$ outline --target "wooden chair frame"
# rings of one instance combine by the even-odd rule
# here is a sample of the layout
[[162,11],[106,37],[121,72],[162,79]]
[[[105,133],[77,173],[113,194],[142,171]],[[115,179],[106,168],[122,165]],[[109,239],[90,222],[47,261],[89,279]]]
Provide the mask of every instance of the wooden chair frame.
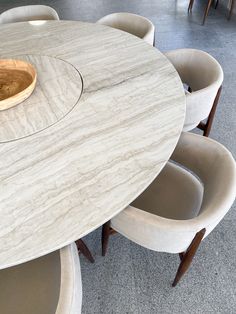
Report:
[[[208,0],[208,2],[206,6],[203,19],[202,24],[203,26],[205,23],[205,21],[208,15],[210,7],[211,7],[213,0]],[[230,0],[229,10],[228,19],[229,20],[230,20],[233,12],[235,1],[236,0]],[[189,1],[188,12],[192,12],[192,8],[194,3],[194,0],[191,0]],[[215,5],[215,9],[217,8],[219,1],[220,0],[216,0]]]
[[[187,271],[189,268],[194,257],[203,238],[205,234],[206,230],[205,228],[196,233],[196,234],[188,248],[185,252],[180,252],[179,254],[180,260],[180,264],[177,271],[176,275],[172,284],[173,287],[175,287],[183,276]],[[115,230],[110,227],[110,221],[109,221],[103,225],[102,232],[102,256],[105,256],[107,252],[109,239],[110,235],[117,233]]]
[[208,137],[210,133],[211,129],[215,114],[217,106],[217,104],[218,104],[222,89],[222,86],[220,86],[220,87],[215,98],[214,102],[209,115],[205,124],[202,120],[197,127],[203,131],[203,136],[204,136]]
[[86,245],[83,240],[80,239],[75,242],[78,250],[80,252],[78,253],[82,253],[91,263],[94,263],[94,259],[90,251]]
[[236,0],[230,0],[229,12],[228,16],[228,20],[230,20],[234,9],[235,1]]

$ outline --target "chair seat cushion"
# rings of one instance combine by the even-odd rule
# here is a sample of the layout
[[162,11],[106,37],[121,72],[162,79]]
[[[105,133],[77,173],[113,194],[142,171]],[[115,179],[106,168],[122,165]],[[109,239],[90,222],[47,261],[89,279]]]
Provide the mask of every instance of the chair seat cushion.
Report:
[[200,210],[203,196],[203,184],[191,173],[178,165],[171,162],[168,162],[162,171],[152,183],[131,205],[132,206],[162,217],[179,220],[183,220],[190,219],[197,216]]

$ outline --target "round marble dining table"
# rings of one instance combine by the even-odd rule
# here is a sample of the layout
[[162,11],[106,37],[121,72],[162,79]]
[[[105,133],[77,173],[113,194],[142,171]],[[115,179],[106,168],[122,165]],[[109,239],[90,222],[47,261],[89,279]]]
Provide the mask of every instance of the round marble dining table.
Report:
[[183,86],[176,71],[163,54],[140,39],[127,33],[101,25],[73,21],[50,21],[46,22],[29,22],[0,25],[0,58],[10,58],[27,60],[35,66],[38,76],[36,88],[31,96],[20,105],[0,112],[0,269],[28,261],[56,250],[84,236],[107,221],[125,208],[153,181],[169,159],[176,145],[183,127],[185,112],[185,98]]

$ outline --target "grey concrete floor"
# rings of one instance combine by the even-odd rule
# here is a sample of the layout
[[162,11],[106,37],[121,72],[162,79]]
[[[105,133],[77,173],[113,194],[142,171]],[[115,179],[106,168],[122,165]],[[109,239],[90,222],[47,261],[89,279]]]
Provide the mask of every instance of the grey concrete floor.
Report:
[[[109,251],[105,258],[101,257],[100,237],[101,229],[96,230],[84,238],[95,257],[96,263],[91,265],[81,256],[81,262],[83,281],[83,314],[97,314],[101,313],[128,314],[134,313],[140,314],[197,313],[201,314],[220,313],[236,313],[236,220],[235,205],[224,219],[202,244],[189,271],[177,287],[172,289],[171,284],[179,262],[178,256],[164,253],[153,252],[139,246],[118,235],[113,236],[110,242]],[[187,14],[188,0],[182,0],[91,0],[42,0],[38,1],[16,0],[0,0],[0,12],[17,5],[33,4],[45,4],[50,5],[56,9],[62,19],[81,20],[94,22],[101,17],[112,12],[127,11],[143,15],[152,20],[156,27],[156,47],[162,51],[179,48],[190,47],[204,50],[210,53],[221,63],[225,75],[224,86],[211,134],[211,137],[225,145],[236,156],[236,19],[235,15],[229,23],[226,19],[227,11],[226,7],[227,1],[221,0],[217,10],[211,9],[205,26],[201,26],[201,20],[206,0],[196,0],[192,15]]]

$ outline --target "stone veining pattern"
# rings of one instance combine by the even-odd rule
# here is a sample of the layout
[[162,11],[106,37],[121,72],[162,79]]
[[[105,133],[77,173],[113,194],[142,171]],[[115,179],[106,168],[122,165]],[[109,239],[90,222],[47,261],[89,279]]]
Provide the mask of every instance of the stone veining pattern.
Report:
[[158,174],[169,158],[177,142],[183,126],[185,111],[185,97],[181,82],[174,68],[159,51],[132,35],[100,25],[78,22],[50,21],[40,25],[33,25],[29,23],[19,23],[1,26],[0,39],[0,58],[27,55],[40,54],[64,60],[71,64],[80,72],[83,79],[83,92],[78,104],[62,119],[50,127],[31,136],[14,141],[0,144],[0,214],[1,218],[0,235],[0,268],[11,266],[43,255],[62,247],[85,235],[99,226],[123,209],[137,197]]
[[70,112],[77,103],[82,92],[82,81],[79,73],[71,64],[59,59],[40,55],[24,55],[20,56],[16,56],[13,58],[27,61],[33,65],[37,72],[37,81],[35,89],[32,95],[22,103],[12,108],[0,112],[0,142],[5,142],[19,139],[36,133],[52,125],[57,122]]

